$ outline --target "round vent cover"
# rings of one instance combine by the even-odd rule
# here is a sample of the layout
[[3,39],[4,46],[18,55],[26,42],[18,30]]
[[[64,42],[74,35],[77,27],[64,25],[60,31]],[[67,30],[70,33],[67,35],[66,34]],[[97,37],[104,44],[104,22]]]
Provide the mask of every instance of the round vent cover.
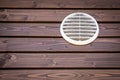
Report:
[[78,13],[73,13],[69,15],[62,21],[60,29],[61,34],[64,39],[69,42],[76,45],[83,45],[88,44],[95,40],[97,38],[99,31],[98,25],[96,20],[91,16],[85,13],[77,12]]

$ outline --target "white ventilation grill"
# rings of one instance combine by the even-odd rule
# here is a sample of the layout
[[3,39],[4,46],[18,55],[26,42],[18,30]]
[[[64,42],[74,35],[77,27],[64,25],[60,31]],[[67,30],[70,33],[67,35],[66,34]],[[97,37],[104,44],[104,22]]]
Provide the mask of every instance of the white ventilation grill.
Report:
[[62,23],[60,29],[61,34],[64,39],[69,42],[76,45],[83,45],[88,44],[95,40],[97,38],[99,31],[98,25],[95,19],[91,16],[85,13],[77,12],[78,13],[73,13],[69,15],[66,17],[65,18]]

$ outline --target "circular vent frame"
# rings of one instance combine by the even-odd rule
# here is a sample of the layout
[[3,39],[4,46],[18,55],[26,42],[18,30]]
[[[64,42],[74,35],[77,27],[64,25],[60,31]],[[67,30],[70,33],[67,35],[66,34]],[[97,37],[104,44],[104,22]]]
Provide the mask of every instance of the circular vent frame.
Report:
[[80,12],[75,12],[77,13],[73,13],[65,17],[60,26],[60,32],[63,38],[70,43],[76,45],[85,45],[90,43],[94,41],[97,37],[99,33],[99,27],[97,21],[90,15],[86,13]]

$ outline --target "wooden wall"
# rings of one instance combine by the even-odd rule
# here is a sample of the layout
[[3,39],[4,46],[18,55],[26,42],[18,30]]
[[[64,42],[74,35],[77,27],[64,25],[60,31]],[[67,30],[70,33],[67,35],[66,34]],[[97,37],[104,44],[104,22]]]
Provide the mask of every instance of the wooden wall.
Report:
[[[120,80],[120,22],[120,0],[0,0],[0,80]],[[88,45],[82,46],[78,46],[72,45],[67,42],[61,37],[59,29],[62,20],[69,14],[74,12],[83,12],[87,13],[91,15],[98,21],[100,29],[100,33],[98,38],[92,43]]]

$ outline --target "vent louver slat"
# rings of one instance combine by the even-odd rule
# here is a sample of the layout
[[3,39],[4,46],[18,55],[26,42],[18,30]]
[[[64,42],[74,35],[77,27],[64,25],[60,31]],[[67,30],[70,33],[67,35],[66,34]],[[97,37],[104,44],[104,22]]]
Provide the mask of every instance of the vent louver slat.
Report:
[[64,39],[73,44],[78,45],[84,45],[89,43],[93,41],[97,38],[99,31],[98,25],[95,19],[91,16],[85,13],[76,12],[78,13],[73,13],[67,16],[63,21],[61,25],[61,26],[60,30],[62,35]]

